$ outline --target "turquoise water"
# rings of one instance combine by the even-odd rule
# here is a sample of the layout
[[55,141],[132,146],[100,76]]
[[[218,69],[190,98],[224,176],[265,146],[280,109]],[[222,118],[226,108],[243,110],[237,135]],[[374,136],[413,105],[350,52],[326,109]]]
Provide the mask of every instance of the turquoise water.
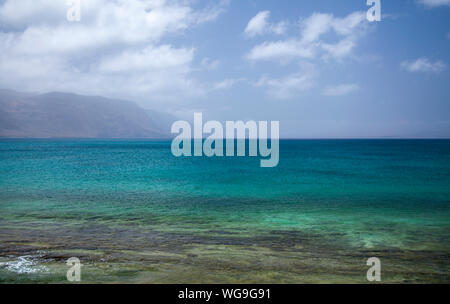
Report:
[[286,140],[280,142],[280,162],[277,168],[261,168],[258,157],[228,157],[216,158],[198,157],[176,158],[172,156],[169,141],[79,140],[1,140],[0,145],[0,282],[66,282],[67,258],[78,257],[82,261],[82,282],[173,283],[365,283],[368,257],[379,257],[382,263],[382,282],[450,282],[450,140]]

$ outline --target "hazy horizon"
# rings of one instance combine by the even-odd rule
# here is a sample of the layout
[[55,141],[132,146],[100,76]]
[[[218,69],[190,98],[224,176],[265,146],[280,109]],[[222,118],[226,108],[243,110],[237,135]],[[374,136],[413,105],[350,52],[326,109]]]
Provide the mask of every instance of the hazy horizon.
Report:
[[[280,136],[280,140],[353,140],[381,140],[385,139],[400,140],[443,140],[450,139],[450,136],[444,137],[417,137],[411,136],[409,137],[385,136],[366,137],[291,137]],[[132,140],[169,140],[173,138],[175,134],[171,137],[108,137],[54,137],[11,137],[0,135],[0,139],[46,139],[50,140],[52,139],[56,140],[60,139],[89,140],[103,139]],[[104,98],[108,100],[114,100],[132,103],[136,103],[132,100],[114,99],[109,99],[103,96],[91,96],[68,92],[44,92],[40,93],[34,92],[21,92],[14,90],[1,88],[0,90],[13,92],[21,94],[27,94],[35,96],[54,94],[74,95],[82,97]],[[164,128],[158,128],[166,134],[170,133],[170,127]],[[193,118],[185,117],[185,120],[191,123],[193,122]],[[159,113],[155,112],[156,115],[166,114],[171,116],[171,113],[163,112]],[[144,110],[153,111],[159,111],[156,109],[147,109],[142,106],[140,107]],[[182,120],[184,118],[173,116],[173,122],[178,119]],[[165,122],[166,125],[172,123],[170,120]],[[225,121],[219,121],[224,125]],[[208,137],[208,135],[204,135],[204,139]],[[149,117],[154,119],[157,117]]]

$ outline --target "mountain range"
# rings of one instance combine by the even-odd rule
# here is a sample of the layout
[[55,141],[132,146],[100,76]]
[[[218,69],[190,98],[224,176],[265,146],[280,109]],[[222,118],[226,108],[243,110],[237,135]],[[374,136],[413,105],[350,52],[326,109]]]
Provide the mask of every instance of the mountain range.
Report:
[[0,90],[0,137],[7,138],[156,138],[170,138],[170,125],[177,119],[169,114],[144,109],[132,102],[95,96],[83,96],[75,94],[55,92],[43,94],[37,94],[23,93],[10,90]]

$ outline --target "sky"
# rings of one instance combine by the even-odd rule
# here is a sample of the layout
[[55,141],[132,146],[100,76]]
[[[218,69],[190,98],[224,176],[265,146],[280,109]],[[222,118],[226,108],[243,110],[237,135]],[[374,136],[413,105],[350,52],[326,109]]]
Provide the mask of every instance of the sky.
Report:
[[255,120],[280,121],[280,136],[288,138],[450,138],[450,0],[381,0],[381,22],[368,22],[366,0],[289,0],[239,0],[196,1],[184,0],[82,0],[80,22],[70,22],[67,18],[68,4],[66,0],[0,0],[0,88],[39,93],[58,91],[131,100],[146,108],[171,113],[182,119],[193,119],[193,112],[202,112],[205,120]]

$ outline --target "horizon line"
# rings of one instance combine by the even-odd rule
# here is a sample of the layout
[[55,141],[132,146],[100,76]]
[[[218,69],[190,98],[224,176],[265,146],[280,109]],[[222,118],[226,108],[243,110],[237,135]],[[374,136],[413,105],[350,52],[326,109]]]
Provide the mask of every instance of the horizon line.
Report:
[[[168,140],[172,140],[176,137],[171,138],[169,137],[165,138],[157,137],[156,138],[150,137],[1,137],[0,135],[0,140],[156,140],[161,141]],[[281,137],[277,140],[450,140],[450,137],[309,137]],[[251,139],[247,138],[244,140],[260,140],[258,139]],[[226,140],[229,138],[224,138],[221,140]],[[243,140],[241,139],[233,138],[236,140]],[[267,140],[272,140],[271,138],[267,138]],[[195,140],[194,138],[190,138],[191,140]],[[205,137],[201,139],[208,139]]]

